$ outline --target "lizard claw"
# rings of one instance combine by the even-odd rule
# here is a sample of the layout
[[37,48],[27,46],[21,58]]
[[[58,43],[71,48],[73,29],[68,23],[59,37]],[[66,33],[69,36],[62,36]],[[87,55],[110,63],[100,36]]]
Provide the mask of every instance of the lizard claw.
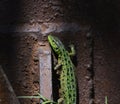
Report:
[[58,104],[63,104],[63,100],[65,100],[63,98],[59,98],[58,100]]

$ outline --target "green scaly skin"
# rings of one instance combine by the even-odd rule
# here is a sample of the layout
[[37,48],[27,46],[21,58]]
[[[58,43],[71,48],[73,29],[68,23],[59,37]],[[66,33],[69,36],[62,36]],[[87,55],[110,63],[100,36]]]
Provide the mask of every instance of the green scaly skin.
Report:
[[77,96],[76,91],[76,81],[74,71],[75,68],[70,58],[71,55],[75,55],[74,47],[71,44],[71,53],[68,52],[65,48],[61,41],[56,37],[51,35],[49,35],[48,38],[48,40],[51,46],[54,51],[58,56],[58,63],[55,67],[55,70],[59,68],[61,65],[62,69],[61,67],[60,78],[60,99],[58,100],[58,104],[62,102],[62,104],[76,104],[76,100]]

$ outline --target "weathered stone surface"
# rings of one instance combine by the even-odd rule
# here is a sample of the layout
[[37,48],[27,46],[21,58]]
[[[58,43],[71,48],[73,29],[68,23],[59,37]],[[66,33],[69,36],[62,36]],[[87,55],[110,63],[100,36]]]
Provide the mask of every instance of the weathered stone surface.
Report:
[[38,54],[39,60],[39,69],[40,75],[39,73],[40,77],[40,94],[41,94],[47,98],[52,100],[53,96],[52,91],[53,93],[52,88],[53,90],[52,81],[52,64],[51,51],[50,47],[48,43],[42,43],[44,42],[40,43],[41,47],[40,45],[39,52],[39,56]]

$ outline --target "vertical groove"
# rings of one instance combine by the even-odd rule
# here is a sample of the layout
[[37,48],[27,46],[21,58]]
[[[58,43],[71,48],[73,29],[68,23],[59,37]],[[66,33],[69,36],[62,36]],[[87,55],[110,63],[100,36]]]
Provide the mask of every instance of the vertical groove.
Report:
[[87,38],[88,42],[89,51],[90,63],[88,68],[89,78],[88,84],[89,86],[89,104],[94,104],[94,99],[95,95],[94,91],[95,93],[94,89],[95,91],[94,86],[94,39],[93,35],[91,31],[90,30],[87,34]]

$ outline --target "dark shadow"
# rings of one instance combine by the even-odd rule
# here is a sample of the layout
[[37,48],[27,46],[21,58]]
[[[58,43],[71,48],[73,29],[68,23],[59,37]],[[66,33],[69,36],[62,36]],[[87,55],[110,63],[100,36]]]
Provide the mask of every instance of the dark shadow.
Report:
[[92,1],[86,0],[77,0],[71,1],[69,0],[65,1],[67,0],[62,0],[61,3],[63,6],[64,17],[63,18],[63,22],[76,22],[82,24],[90,25],[94,28],[98,30],[105,31],[119,31],[120,17],[119,1],[117,0],[90,0]]
[[[31,91],[33,90],[29,82],[31,79],[29,72],[30,61],[32,56],[31,53],[34,46],[34,43],[37,41],[31,38],[35,38],[31,36],[25,36],[28,38],[25,40],[20,40],[23,39],[25,37],[24,33],[22,34],[22,33],[15,37],[18,33],[13,32],[16,30],[16,25],[20,25],[18,24],[21,23],[23,15],[23,9],[22,0],[1,0],[0,3],[0,14],[1,12],[0,19],[0,40],[3,40],[1,41],[0,42],[0,57],[6,57],[5,61],[1,59],[0,61],[2,65],[3,66],[6,73],[10,82],[11,82],[13,88],[17,96],[20,95],[26,95],[24,94],[32,95]],[[23,100],[21,100],[21,103],[30,102],[28,103],[32,102],[31,99],[29,101]],[[35,64],[38,63],[35,59],[34,65]],[[25,85],[24,84],[24,83],[29,83]],[[21,35],[23,35],[23,38],[20,37],[22,37]],[[4,56],[3,55],[2,53],[4,53]],[[20,42],[23,41],[23,43]],[[22,57],[21,59],[19,58]],[[34,80],[33,83],[34,85]],[[25,44],[25,48],[24,46]],[[20,48],[20,52],[19,50]],[[27,53],[28,51],[28,55]],[[23,57],[22,55],[23,53]],[[36,70],[35,68],[34,70]],[[7,99],[6,101],[8,101]],[[10,103],[9,101],[8,103]],[[27,42],[28,41],[30,42]]]
[[[10,1],[12,0],[1,0],[0,3],[1,8],[0,9],[0,14],[1,12],[0,19],[0,32],[2,37],[3,35],[4,39],[2,40],[4,44],[4,46],[1,42],[1,46],[5,47],[4,48],[0,48],[0,52],[3,51],[4,51],[5,57],[7,57],[7,61],[6,59],[7,62],[1,64],[5,67],[6,64],[7,66],[9,62],[9,65],[13,57],[12,54],[13,56],[13,49],[14,45],[13,47],[14,43],[13,45],[12,35],[16,34],[14,33],[10,33],[9,30],[13,31],[17,28],[15,26],[11,28],[10,26],[14,24],[17,24],[21,18],[20,15],[21,17],[21,1],[14,0]],[[8,77],[13,76],[11,75],[10,75],[8,70],[5,70],[8,75]]]
[[119,15],[120,11],[118,4],[117,5],[118,0],[113,0],[115,1],[110,0],[108,1],[106,1],[96,2],[95,9],[95,15],[93,23],[94,21],[94,28],[95,26],[98,30],[108,32],[115,32],[119,31],[120,25],[119,27],[120,21],[120,13]]
[[[14,56],[12,52],[13,48],[12,50],[13,45],[12,42],[12,38],[13,32],[12,34],[10,33],[9,32],[10,29],[8,28],[12,28],[8,26],[15,24],[20,20],[21,10],[21,2],[20,0],[16,1],[18,0],[1,0],[0,3],[0,14],[1,12],[0,17],[0,41],[1,39],[0,44],[0,64],[3,66],[4,70],[6,73],[8,77],[8,78],[12,85],[13,85],[13,82],[12,81],[16,79],[14,79],[15,77],[13,76],[17,76],[13,73],[11,73],[11,69],[10,69],[7,67],[12,65],[11,64],[12,59]],[[5,97],[7,96],[1,96],[6,99],[6,102],[3,103],[10,103],[10,99],[8,100],[9,99]],[[13,30],[17,27],[13,27],[11,31],[15,31]],[[12,86],[13,88],[16,86]],[[15,91],[16,93],[16,90]]]
[[6,25],[9,24],[7,25],[14,24],[15,24],[20,21],[21,10],[22,4],[21,6],[21,1],[14,0],[10,1],[12,0],[1,0],[0,3],[1,8],[0,11],[1,12],[0,19],[0,24],[2,25]]
[[93,18],[92,17],[94,16],[95,12],[95,4],[94,0],[91,1],[87,0],[72,0],[74,1],[68,0],[61,0],[61,3],[63,7],[63,11],[64,15],[63,20],[65,22],[78,22],[76,23],[80,22],[78,23],[83,24],[90,22]]

